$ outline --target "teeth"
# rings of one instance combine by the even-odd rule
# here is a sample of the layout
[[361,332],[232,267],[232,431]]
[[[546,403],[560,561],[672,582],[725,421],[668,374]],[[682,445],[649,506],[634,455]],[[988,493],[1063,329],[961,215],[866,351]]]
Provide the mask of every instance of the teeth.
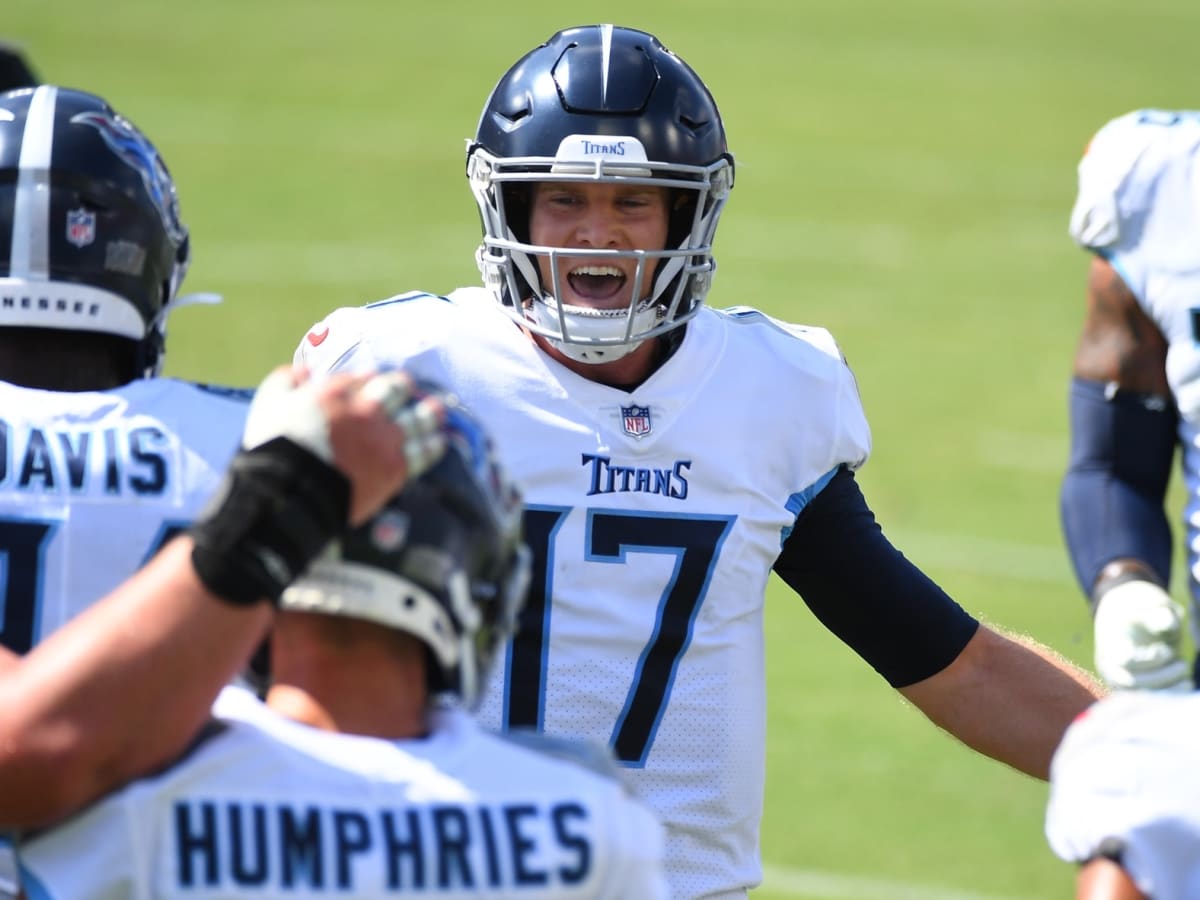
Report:
[[571,270],[570,275],[603,276],[620,277],[624,274],[619,268],[612,266],[591,265],[577,267]]

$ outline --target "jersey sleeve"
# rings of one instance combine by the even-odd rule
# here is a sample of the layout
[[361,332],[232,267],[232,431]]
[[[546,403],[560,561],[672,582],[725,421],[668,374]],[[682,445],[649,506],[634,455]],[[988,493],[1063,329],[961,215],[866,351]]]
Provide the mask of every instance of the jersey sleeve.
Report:
[[752,307],[731,307],[723,312],[735,320],[769,323],[774,334],[789,336],[781,340],[768,337],[755,344],[752,353],[770,354],[776,365],[767,367],[780,382],[761,388],[775,398],[780,384],[785,384],[795,406],[792,411],[794,422],[819,423],[820,427],[805,427],[793,449],[793,455],[826,475],[841,467],[857,470],[866,462],[871,450],[871,435],[856,379],[844,353],[828,329],[778,320]]
[[367,339],[363,311],[357,308],[343,308],[334,311],[311,327],[299,343],[293,357],[294,365],[305,367],[314,374],[328,373],[337,371],[364,372],[377,368],[377,362]]
[[1129,178],[1136,162],[1152,138],[1153,132],[1139,125],[1139,114],[1131,113],[1110,121],[1096,133],[1087,146],[1077,168],[1077,192],[1069,224],[1069,234],[1082,247],[1098,251],[1116,245],[1122,234],[1118,196],[1123,185]]
[[1092,139],[1078,165],[1078,187],[1068,230],[1077,244],[1107,259],[1138,298],[1144,302],[1155,270],[1191,265],[1194,258],[1194,162],[1200,142],[1200,112],[1142,109],[1109,121]]

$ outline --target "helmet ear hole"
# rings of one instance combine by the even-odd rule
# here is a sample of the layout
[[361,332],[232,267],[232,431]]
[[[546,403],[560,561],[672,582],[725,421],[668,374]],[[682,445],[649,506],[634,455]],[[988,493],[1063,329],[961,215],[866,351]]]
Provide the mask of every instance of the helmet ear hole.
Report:
[[530,239],[530,219],[532,208],[532,197],[533,185],[526,183],[504,183],[499,186],[504,204],[505,219],[509,229],[517,240],[523,243],[528,243]]

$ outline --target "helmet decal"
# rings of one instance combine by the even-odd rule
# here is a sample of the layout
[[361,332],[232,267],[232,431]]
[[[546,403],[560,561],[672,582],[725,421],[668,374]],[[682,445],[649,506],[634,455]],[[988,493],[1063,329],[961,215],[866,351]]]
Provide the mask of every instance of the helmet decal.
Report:
[[133,341],[132,377],[152,376],[161,371],[167,319],[190,262],[188,231],[181,217],[175,185],[161,155],[143,133],[98,95],[52,85],[41,85],[0,94],[0,208],[11,211],[0,220],[0,288],[13,302],[0,308],[0,327],[27,327],[93,332],[119,336]]
[[164,227],[175,241],[180,242],[187,236],[180,218],[175,185],[158,152],[133,124],[115,112],[89,111],[77,114],[70,119],[71,124],[84,124],[96,128],[103,140],[122,161],[139,174],[148,194],[161,217]]

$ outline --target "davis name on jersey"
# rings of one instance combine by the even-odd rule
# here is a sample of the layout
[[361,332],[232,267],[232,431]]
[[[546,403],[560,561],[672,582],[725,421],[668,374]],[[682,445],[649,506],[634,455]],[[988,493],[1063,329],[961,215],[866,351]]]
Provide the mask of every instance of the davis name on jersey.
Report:
[[214,709],[221,715],[198,748],[161,773],[128,786],[62,826],[19,844],[18,857],[30,897],[134,896],[179,897],[376,897],[386,893],[417,893],[442,897],[605,898],[666,897],[661,871],[661,827],[617,782],[578,765],[540,754],[484,731],[461,711],[438,711],[429,737],[397,742],[320,731],[282,719],[239,688],[226,688]]
[[586,738],[610,746],[642,795],[668,825],[667,859],[673,894],[690,896],[739,890],[758,881],[757,836],[762,807],[765,733],[762,603],[768,572],[797,516],[840,466],[856,467],[866,461],[871,441],[853,377],[827,331],[782,324],[750,308],[700,311],[671,359],[632,393],[591,382],[539,352],[482,288],[464,288],[444,297],[414,293],[329,315],[301,344],[295,359],[318,372],[401,365],[453,389],[484,422],[526,500],[524,532],[534,558],[532,588],[507,654],[493,673],[479,714],[488,725]]
[[118,389],[102,392],[53,392],[28,389],[0,382],[0,555],[1,645],[21,654],[127,578],[167,540],[190,523],[216,487],[240,441],[249,392],[215,391],[172,379],[138,380]]
[[91,480],[99,480],[105,493],[111,495],[137,495],[162,494],[166,488],[172,438],[153,421],[142,420],[145,424],[126,422],[119,427],[101,428],[45,428],[0,418],[0,487],[43,494],[93,493]]

